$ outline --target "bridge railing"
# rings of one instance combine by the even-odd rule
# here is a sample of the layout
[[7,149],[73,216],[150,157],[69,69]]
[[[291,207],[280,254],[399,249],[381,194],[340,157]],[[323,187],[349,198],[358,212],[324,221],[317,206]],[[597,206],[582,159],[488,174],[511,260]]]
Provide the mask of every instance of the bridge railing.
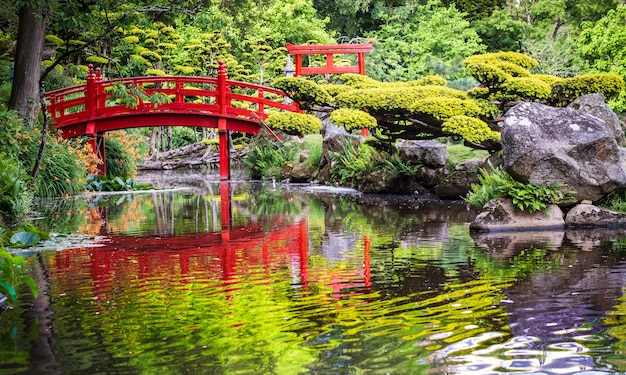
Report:
[[[267,118],[270,110],[289,111],[300,111],[297,104],[287,99],[285,93],[273,88],[228,79],[225,65],[221,61],[217,78],[181,76],[161,76],[137,77],[126,79],[102,80],[100,70],[91,68],[86,83],[57,90],[47,93],[47,108],[57,128],[61,129],[66,126],[95,121],[104,118],[150,113],[179,113],[183,114],[196,113],[203,113],[217,117],[232,118],[254,122]],[[156,105],[137,96],[134,103],[124,103],[114,95],[114,86],[120,84],[132,88],[139,88],[148,96],[158,93],[167,96],[167,102]]]

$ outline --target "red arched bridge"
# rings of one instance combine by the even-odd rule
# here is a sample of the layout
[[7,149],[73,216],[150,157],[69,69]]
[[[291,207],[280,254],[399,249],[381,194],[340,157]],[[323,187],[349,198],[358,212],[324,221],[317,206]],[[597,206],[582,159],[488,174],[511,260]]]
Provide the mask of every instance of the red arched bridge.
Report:
[[[102,162],[97,173],[106,174],[104,138],[105,133],[113,130],[152,126],[182,126],[216,128],[219,132],[220,179],[225,180],[230,179],[230,154],[228,132],[235,131],[251,134],[258,134],[270,109],[282,111],[299,111],[298,105],[287,99],[285,93],[273,88],[228,79],[225,65],[220,61],[217,78],[181,76],[156,76],[109,80],[102,80],[99,68],[94,71],[91,65],[86,83],[57,90],[47,93],[47,109],[56,127],[65,139],[86,135],[95,152]],[[159,104],[149,102],[138,97],[133,105],[124,104],[113,93],[115,86],[121,84],[131,90],[139,89],[149,97],[158,92],[167,98],[167,102]]]

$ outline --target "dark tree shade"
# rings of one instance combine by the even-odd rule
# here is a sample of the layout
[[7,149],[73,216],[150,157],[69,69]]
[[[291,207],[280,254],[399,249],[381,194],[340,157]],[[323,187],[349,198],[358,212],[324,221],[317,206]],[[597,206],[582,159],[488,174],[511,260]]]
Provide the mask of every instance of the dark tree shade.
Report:
[[621,4],[620,0],[566,0],[566,8],[569,14],[571,21],[571,23],[576,24],[586,21],[594,22],[605,16],[609,10],[614,9]]
[[[313,6],[317,11],[321,18],[329,17],[329,22],[328,27],[337,32],[339,36],[356,37],[362,36],[371,31],[378,29],[383,21],[380,17],[381,13],[385,13],[389,10],[403,5],[407,2],[403,0],[369,0],[358,2],[351,0],[313,0]],[[424,4],[427,1],[417,1]]]
[[466,19],[470,21],[479,20],[490,16],[494,10],[503,8],[506,4],[506,0],[443,0],[442,3],[447,6],[454,4],[458,10],[466,14]]

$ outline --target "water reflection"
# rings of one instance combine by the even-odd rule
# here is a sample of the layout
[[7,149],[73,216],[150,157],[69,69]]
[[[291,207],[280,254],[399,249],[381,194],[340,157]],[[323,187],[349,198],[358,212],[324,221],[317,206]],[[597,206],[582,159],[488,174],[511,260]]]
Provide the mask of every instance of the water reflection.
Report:
[[[81,246],[41,253],[49,277],[54,315],[54,350],[64,373],[182,373],[369,374],[516,373],[557,374],[625,371],[626,305],[623,301],[624,266],[620,232],[546,232],[470,236],[468,224],[475,214],[461,203],[419,201],[412,197],[374,197],[345,192],[336,195],[305,187],[239,183],[225,184],[203,178],[183,190],[105,196],[68,203],[42,205],[40,225],[60,232],[88,234],[97,246]],[[0,332],[0,350],[6,355],[15,339]],[[0,375],[10,364],[1,356]]]

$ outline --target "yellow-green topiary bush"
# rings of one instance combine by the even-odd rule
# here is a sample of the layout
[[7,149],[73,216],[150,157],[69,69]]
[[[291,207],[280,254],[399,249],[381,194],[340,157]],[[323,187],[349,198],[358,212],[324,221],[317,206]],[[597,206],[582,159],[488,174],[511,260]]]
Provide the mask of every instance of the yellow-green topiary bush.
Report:
[[312,81],[299,78],[285,77],[277,79],[274,83],[274,86],[288,94],[291,98],[302,105],[306,108],[317,105],[326,105],[332,102],[333,100],[330,94],[321,86]]
[[624,80],[619,74],[607,73],[605,74],[587,74],[565,79],[554,84],[552,88],[552,96],[551,101],[553,105],[560,106],[565,106],[580,96],[592,93],[602,93],[607,100],[617,97],[620,93],[626,89]]
[[552,89],[551,85],[540,79],[530,76],[532,77],[513,77],[509,79],[501,85],[497,93],[493,95],[494,99],[505,101],[539,100],[544,101],[550,97]]
[[538,61],[520,53],[512,52],[497,52],[471,56],[467,58],[463,61],[464,68],[476,79],[483,85],[490,88],[498,87],[508,80],[514,77],[530,77],[531,73],[527,70],[538,65]]
[[330,116],[330,121],[335,124],[343,127],[348,131],[356,129],[366,128],[371,129],[376,127],[377,123],[376,119],[367,113],[362,111],[346,108],[341,108],[332,112]]
[[489,128],[488,124],[481,120],[476,118],[463,115],[458,115],[450,118],[443,122],[442,129],[447,132],[458,135],[464,138],[465,140],[479,144],[485,141],[491,140],[500,141],[500,133]]
[[415,113],[422,113],[431,116],[435,119],[443,121],[459,115],[474,116],[480,113],[481,108],[472,100],[467,100],[450,97],[429,97],[413,102],[409,109]]
[[348,91],[337,95],[335,101],[338,106],[359,109],[365,108],[375,110],[398,111],[407,111],[413,105],[415,101],[431,97],[444,97],[462,99],[467,99],[467,94],[463,91],[441,86],[418,86],[414,87],[388,87]]
[[277,112],[270,114],[266,121],[271,128],[280,130],[288,134],[293,135],[316,134],[322,129],[322,123],[320,119],[312,115],[292,112]]

